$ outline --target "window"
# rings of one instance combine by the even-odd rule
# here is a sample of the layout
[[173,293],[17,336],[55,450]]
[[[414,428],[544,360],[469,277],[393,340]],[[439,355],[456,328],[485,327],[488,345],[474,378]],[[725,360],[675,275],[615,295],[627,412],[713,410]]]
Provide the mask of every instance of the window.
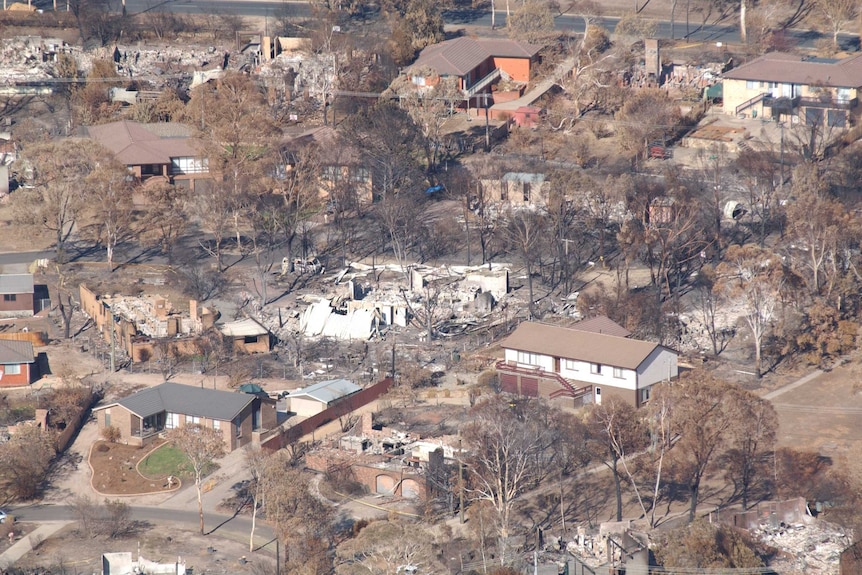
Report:
[[539,366],[539,354],[532,353],[528,352],[518,351],[516,360],[518,364],[519,363],[534,366]]
[[827,110],[827,122],[829,127],[835,127],[842,128],[846,127],[846,112],[842,110]]
[[4,373],[7,375],[17,375],[21,374],[21,364],[12,364],[10,365],[4,365]]
[[219,420],[213,420],[212,423],[212,429],[215,430],[220,430],[221,428],[221,421]]
[[321,177],[324,181],[333,182],[339,182],[342,178],[342,170],[341,166],[329,165],[323,167]]
[[602,373],[602,364],[595,363],[591,363],[590,366],[590,371],[592,374],[601,375]]
[[16,301],[17,297],[16,294],[4,294],[3,299],[8,302],[12,302]]
[[368,183],[371,179],[370,171],[368,169],[359,167],[355,167],[350,169],[350,178],[352,182],[357,183]]
[[171,158],[171,170],[172,174],[185,174],[204,173],[208,172],[208,164],[206,158],[182,157]]
[[748,80],[747,82],[746,80],[746,89],[749,90],[754,90],[759,88],[760,86],[760,82]]
[[523,182],[522,184],[523,200],[524,202],[528,202],[530,201],[531,191],[531,186],[529,182]]
[[578,371],[578,362],[574,360],[567,359],[563,362],[566,370],[574,371]]
[[813,126],[820,126],[823,122],[824,110],[815,108],[805,108],[805,121],[806,125]]
[[111,425],[111,417],[110,408],[109,408],[105,410],[104,415],[105,427],[110,427]]
[[614,367],[613,370],[613,377],[616,378],[622,379],[624,378],[623,369],[618,367]]
[[504,181],[501,181],[500,184],[501,188],[500,189],[500,200],[503,201],[508,201],[508,183]]
[[242,421],[240,417],[238,416],[234,419],[233,423],[235,427],[235,435],[237,438],[242,437],[242,429],[241,425]]
[[179,428],[180,424],[179,414],[173,413],[166,413],[166,421],[165,428],[170,429]]
[[256,336],[244,336],[244,344],[254,344],[258,343],[258,336],[254,335]]
[[186,418],[186,424],[192,424],[199,425],[200,423],[200,417],[187,415]]
[[649,387],[641,389],[640,397],[641,403],[643,403],[648,402],[651,396],[651,387]]

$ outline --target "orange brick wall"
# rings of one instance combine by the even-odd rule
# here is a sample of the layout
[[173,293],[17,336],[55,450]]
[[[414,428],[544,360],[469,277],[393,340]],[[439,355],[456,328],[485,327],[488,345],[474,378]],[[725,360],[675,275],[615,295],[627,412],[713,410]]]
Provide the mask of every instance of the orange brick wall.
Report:
[[5,373],[7,366],[1,365],[0,366],[0,387],[5,387],[24,386],[30,384],[30,364],[20,364],[20,374],[9,375]]
[[522,82],[528,82],[530,78],[530,60],[526,58],[512,58],[494,57],[494,66],[501,69],[515,81]]

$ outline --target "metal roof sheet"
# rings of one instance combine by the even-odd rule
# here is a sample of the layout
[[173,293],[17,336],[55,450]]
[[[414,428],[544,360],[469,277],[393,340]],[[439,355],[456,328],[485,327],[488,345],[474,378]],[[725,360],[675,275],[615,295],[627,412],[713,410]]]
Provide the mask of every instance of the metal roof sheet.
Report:
[[300,397],[312,399],[326,404],[359,391],[363,388],[348,380],[344,379],[336,379],[321,382],[295,391],[289,394],[290,398]]
[[0,294],[11,294],[34,293],[34,282],[32,274],[4,274],[0,276]]
[[219,328],[222,334],[228,337],[234,337],[255,336],[264,335],[269,333],[268,329],[252,318],[246,318],[237,321],[226,323]]
[[162,412],[168,412],[227,421],[232,420],[249,404],[255,399],[255,395],[202,388],[169,382],[142,390],[115,403],[144,418]]

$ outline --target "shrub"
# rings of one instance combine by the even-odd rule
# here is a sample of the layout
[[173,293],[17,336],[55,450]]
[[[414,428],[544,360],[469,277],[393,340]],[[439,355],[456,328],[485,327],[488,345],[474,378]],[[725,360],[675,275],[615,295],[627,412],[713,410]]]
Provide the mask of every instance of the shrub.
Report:
[[111,425],[104,428],[101,434],[104,439],[109,442],[114,443],[118,443],[121,438],[121,432],[119,428],[115,426]]

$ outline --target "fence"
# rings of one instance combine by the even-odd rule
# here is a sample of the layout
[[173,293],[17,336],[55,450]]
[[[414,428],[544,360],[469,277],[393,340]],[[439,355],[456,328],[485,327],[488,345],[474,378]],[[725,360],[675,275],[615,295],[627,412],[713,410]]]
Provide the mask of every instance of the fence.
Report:
[[261,447],[272,450],[276,450],[296,441],[305,435],[325,424],[364,406],[388,392],[393,383],[392,378],[385,378],[379,382],[339,401],[325,410],[286,429],[262,443]]
[[31,342],[34,347],[38,347],[47,345],[48,338],[47,333],[30,331],[31,332],[0,333],[0,340],[25,341]]

